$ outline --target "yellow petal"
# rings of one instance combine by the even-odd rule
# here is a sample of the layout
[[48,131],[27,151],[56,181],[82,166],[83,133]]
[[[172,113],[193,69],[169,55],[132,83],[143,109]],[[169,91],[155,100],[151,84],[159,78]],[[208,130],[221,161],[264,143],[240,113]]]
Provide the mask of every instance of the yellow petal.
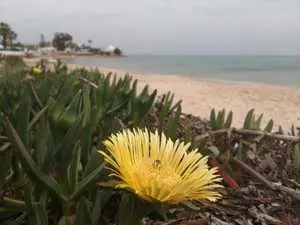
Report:
[[201,155],[197,148],[189,152],[190,144],[180,143],[178,140],[174,142],[163,134],[159,135],[158,131],[152,132],[147,130],[135,129],[133,131],[129,130],[125,130],[116,134],[111,136],[104,144],[107,150],[100,152],[104,157],[108,167],[111,171],[111,175],[119,180],[118,188],[125,188],[130,190],[145,200],[153,202],[170,203],[178,203],[187,200],[205,199],[213,201],[217,200],[221,196],[216,189],[222,187],[220,184],[221,179],[217,174],[217,168],[209,168],[207,162],[208,158]]

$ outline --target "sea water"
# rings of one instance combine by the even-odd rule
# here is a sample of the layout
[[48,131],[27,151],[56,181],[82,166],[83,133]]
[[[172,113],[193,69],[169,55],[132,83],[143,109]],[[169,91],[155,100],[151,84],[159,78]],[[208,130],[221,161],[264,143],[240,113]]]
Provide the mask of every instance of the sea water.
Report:
[[68,60],[67,61],[68,63],[101,67],[126,70],[132,72],[168,74],[178,74],[186,76],[191,76],[197,78],[218,79],[230,81],[255,82],[272,84],[295,85],[300,85],[300,56],[225,56],[181,55],[131,55],[123,57],[80,57]]

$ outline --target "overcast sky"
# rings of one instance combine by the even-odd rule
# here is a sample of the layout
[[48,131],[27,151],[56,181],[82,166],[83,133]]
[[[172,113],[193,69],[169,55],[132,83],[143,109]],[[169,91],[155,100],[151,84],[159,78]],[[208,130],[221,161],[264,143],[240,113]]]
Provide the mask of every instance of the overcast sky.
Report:
[[127,53],[132,54],[300,54],[300,0],[0,0],[0,20],[9,23],[18,34],[20,41],[28,43],[38,41],[41,33],[45,34],[46,39],[51,40],[54,32],[68,32],[72,34],[75,40],[81,42],[92,39],[94,46],[104,47],[111,44],[119,46]]

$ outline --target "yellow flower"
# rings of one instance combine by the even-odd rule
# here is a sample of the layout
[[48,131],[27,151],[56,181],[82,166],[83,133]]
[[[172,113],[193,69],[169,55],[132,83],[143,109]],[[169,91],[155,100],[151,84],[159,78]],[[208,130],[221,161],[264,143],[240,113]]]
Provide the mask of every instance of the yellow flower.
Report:
[[36,67],[35,66],[32,70],[32,73],[36,75],[38,75],[42,73],[42,70],[40,68]]
[[126,130],[111,136],[105,143],[108,152],[100,151],[104,156],[109,168],[112,172],[111,175],[119,179],[116,187],[128,189],[147,201],[162,203],[179,203],[188,200],[197,200],[204,199],[214,201],[221,197],[216,189],[222,187],[219,183],[222,179],[216,174],[217,168],[209,169],[207,162],[208,158],[201,155],[196,148],[195,150],[188,152],[190,144],[179,143],[178,139],[175,143],[170,139],[167,139],[163,134],[160,136],[157,131],[154,133],[144,130],[136,129],[132,131]]

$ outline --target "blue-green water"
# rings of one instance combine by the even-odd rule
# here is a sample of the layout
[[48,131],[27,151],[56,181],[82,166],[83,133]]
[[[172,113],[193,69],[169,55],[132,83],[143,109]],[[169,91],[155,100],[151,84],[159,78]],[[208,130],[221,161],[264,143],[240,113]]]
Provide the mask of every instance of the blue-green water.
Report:
[[179,74],[188,76],[192,76],[200,78],[219,79],[231,81],[254,82],[274,84],[293,85],[300,85],[300,56],[188,56],[184,55],[172,56],[152,56],[143,56],[111,57],[81,57],[70,60],[68,60],[68,63],[97,66],[108,68],[114,68],[137,72],[173,74]]

